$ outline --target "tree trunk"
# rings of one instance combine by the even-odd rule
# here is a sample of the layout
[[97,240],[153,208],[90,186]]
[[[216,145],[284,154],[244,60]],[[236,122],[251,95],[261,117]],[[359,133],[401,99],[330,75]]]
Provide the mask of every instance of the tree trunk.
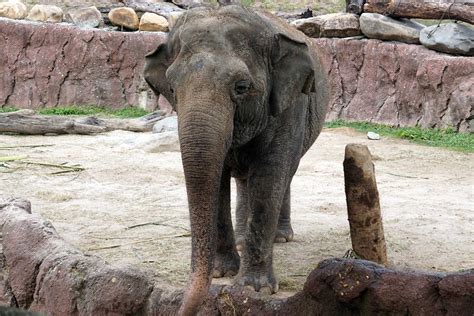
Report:
[[144,132],[151,131],[155,122],[163,118],[159,112],[155,112],[141,118],[135,119],[106,119],[93,117],[52,116],[36,115],[34,111],[30,110],[20,110],[20,111],[5,113],[0,113],[0,133],[9,133],[33,135],[54,134],[92,134],[116,130],[124,130],[138,132]]
[[432,19],[449,19],[463,21],[474,25],[474,3],[436,3],[422,2],[420,3],[403,0],[367,0],[364,6],[364,12],[384,14],[392,17],[407,18]]
[[364,259],[369,260],[386,265],[387,261],[386,248],[379,200],[379,196],[376,183],[374,167],[369,150],[366,145],[352,144],[346,145],[344,164],[344,168],[345,188],[351,237],[353,249],[358,256]]

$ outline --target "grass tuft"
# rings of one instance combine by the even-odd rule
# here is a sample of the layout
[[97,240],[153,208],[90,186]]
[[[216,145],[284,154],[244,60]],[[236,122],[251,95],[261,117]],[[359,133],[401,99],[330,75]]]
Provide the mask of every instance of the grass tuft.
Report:
[[18,110],[19,109],[17,109],[13,107],[0,107],[0,113],[14,112]]
[[111,115],[123,118],[134,118],[144,116],[150,113],[147,112],[147,111],[141,108],[133,107],[129,107],[131,108],[126,108],[115,110],[111,110],[109,111]]
[[40,110],[38,114],[49,115],[94,115],[113,116],[123,118],[134,118],[143,116],[149,113],[143,109],[135,107],[132,107],[120,109],[109,109],[97,106],[92,105],[90,106],[69,106],[63,107],[45,108]]
[[467,152],[474,152],[474,134],[470,133],[457,133],[453,128],[441,129],[432,129],[417,127],[403,127],[397,128],[384,125],[365,122],[349,122],[341,120],[334,120],[334,121],[324,123],[326,128],[330,128],[349,127],[361,132],[365,132],[372,131],[384,136],[396,137],[397,138],[406,139],[416,143],[436,147],[442,147],[458,151]]
[[107,110],[103,108],[96,106],[86,106],[76,107],[70,106],[66,106],[64,107],[44,108],[39,110],[38,113],[44,115],[92,115],[102,113]]

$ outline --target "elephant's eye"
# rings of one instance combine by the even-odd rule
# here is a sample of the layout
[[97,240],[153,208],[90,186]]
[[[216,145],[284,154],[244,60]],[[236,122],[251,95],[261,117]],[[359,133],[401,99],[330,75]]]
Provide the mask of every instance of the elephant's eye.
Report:
[[245,80],[240,80],[235,83],[235,91],[237,95],[243,94],[249,91],[251,85],[249,81]]

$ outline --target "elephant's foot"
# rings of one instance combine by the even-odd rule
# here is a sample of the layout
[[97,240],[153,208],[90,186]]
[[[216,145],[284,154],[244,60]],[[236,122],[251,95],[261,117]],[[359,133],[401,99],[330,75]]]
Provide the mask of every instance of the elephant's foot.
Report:
[[232,252],[228,252],[224,254],[217,253],[214,261],[213,278],[230,277],[235,275],[238,273],[240,264],[240,258],[238,254],[234,251]]
[[261,273],[255,272],[239,273],[234,283],[241,286],[247,286],[258,292],[269,295],[278,292],[278,283],[274,276],[272,271],[270,272],[265,272]]
[[291,226],[291,224],[287,223],[289,224],[281,225],[279,224],[276,232],[274,242],[277,243],[284,243],[293,240],[294,235],[293,230]]

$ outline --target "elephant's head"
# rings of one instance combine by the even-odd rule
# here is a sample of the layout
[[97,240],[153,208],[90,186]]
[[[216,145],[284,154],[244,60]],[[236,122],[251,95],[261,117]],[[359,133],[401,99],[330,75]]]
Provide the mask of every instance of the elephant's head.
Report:
[[230,148],[243,145],[257,136],[295,101],[308,102],[308,96],[314,89],[314,75],[313,62],[302,34],[269,15],[253,12],[238,6],[228,6],[216,10],[201,8],[188,11],[181,17],[170,34],[167,43],[161,45],[146,57],[145,79],[155,92],[162,94],[169,100],[178,115],[179,136],[188,197],[192,236],[192,273],[181,309],[181,314],[192,314],[196,312],[207,294],[211,281],[213,260],[215,253],[216,217],[220,184],[225,158]]

